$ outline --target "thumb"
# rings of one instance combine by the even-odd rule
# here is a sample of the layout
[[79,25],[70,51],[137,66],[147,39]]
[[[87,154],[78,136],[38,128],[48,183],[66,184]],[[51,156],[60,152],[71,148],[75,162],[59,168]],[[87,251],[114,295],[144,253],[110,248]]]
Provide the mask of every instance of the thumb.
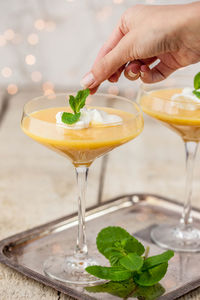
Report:
[[125,64],[130,60],[131,60],[135,58],[130,58],[130,56],[132,45],[131,40],[129,36],[129,32],[127,35],[125,35],[113,49],[103,57],[96,62],[93,66],[90,72],[81,80],[81,84],[83,87],[92,89],[96,87],[109,78],[121,67]]

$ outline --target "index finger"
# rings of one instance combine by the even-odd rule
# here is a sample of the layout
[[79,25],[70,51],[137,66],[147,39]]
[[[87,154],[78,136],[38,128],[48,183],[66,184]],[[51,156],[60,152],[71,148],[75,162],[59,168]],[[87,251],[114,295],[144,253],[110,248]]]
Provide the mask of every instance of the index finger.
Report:
[[98,53],[93,65],[94,66],[99,59],[100,59],[110,52],[119,42],[123,37],[124,35],[121,30],[119,24],[118,25],[114,30],[111,35],[108,39],[103,45]]

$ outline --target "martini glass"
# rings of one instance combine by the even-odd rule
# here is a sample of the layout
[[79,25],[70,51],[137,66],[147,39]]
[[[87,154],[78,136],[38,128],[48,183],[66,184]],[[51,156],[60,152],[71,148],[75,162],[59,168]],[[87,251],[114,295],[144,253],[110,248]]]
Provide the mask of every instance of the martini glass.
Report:
[[31,138],[71,160],[75,168],[78,188],[78,229],[77,240],[75,250],[70,256],[56,256],[48,258],[44,264],[44,273],[54,279],[68,283],[87,286],[103,282],[101,280],[89,274],[84,270],[88,266],[98,264],[95,259],[89,256],[85,229],[85,199],[87,180],[89,167],[96,158],[133,139],[140,134],[143,128],[143,120],[142,113],[138,105],[125,98],[112,95],[98,94],[88,97],[86,101],[86,107],[95,108],[113,114],[120,116],[121,120],[119,123],[90,125],[88,128],[80,129],[61,127],[56,124],[56,113],[67,110],[69,95],[63,94],[56,94],[58,95],[45,96],[33,99],[27,103],[24,107],[21,126],[23,131]]
[[193,172],[195,160],[200,139],[200,101],[199,103],[181,96],[176,97],[173,101],[171,98],[174,94],[180,94],[184,87],[192,87],[191,78],[182,76],[179,77],[167,79],[163,82],[151,85],[143,84],[138,97],[142,110],[147,114],[160,122],[172,130],[182,138],[185,147],[186,161],[186,176],[184,202],[182,215],[179,223],[174,225],[168,224],[162,224],[154,227],[151,233],[152,240],[160,246],[164,248],[172,249],[176,251],[185,252],[196,252],[200,251],[200,230],[193,225],[193,221],[191,213],[191,202],[192,192]]

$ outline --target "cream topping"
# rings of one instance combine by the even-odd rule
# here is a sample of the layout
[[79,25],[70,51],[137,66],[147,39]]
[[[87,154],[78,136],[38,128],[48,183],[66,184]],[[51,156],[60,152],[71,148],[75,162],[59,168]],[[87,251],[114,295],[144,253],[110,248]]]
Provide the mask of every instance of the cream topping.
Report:
[[104,124],[110,124],[114,123],[121,124],[122,122],[122,118],[117,115],[112,114],[108,114],[108,113],[102,110],[94,109],[83,108],[80,110],[81,114],[80,119],[75,123],[71,125],[62,122],[62,114],[65,112],[58,112],[56,115],[56,125],[57,125],[64,128],[71,129],[80,129],[87,128],[91,125]]

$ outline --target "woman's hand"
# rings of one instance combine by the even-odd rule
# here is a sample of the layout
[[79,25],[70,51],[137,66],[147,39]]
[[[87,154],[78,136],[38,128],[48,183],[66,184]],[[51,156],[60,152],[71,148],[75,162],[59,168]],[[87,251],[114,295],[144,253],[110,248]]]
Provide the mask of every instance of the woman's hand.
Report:
[[[102,82],[107,79],[112,82],[117,82],[123,70],[125,76],[131,80],[135,80],[140,76],[143,82],[150,83],[161,81],[167,77],[176,70],[180,68],[200,61],[200,1],[191,4],[181,5],[169,5],[155,6],[137,5],[130,8],[123,14],[118,25],[100,51],[94,63],[92,68],[81,81],[81,85],[85,87],[89,87],[93,94]],[[159,62],[152,68],[148,67],[159,58]]]

